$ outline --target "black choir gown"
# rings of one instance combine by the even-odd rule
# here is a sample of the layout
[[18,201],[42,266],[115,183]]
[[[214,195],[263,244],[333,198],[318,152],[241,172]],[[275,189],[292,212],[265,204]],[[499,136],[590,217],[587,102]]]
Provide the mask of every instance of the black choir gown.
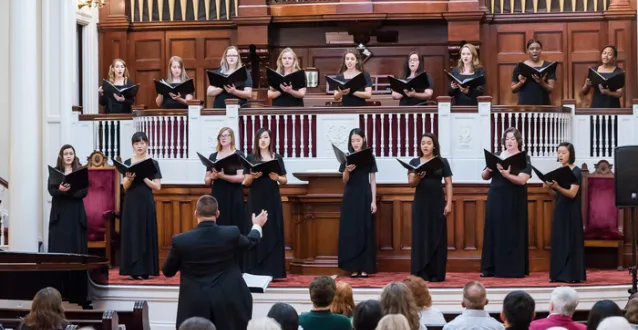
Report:
[[63,192],[59,190],[59,184],[53,183],[49,177],[48,184],[48,189],[49,193],[52,197],[52,202],[49,223],[48,252],[63,253],[87,254],[87,217],[84,205],[83,198],[88,194],[88,188]]
[[[357,272],[376,273],[375,221],[371,212],[372,194],[369,178],[371,173],[377,173],[376,161],[373,166],[366,168],[356,168],[350,173],[348,182],[346,183],[342,199],[339,228],[338,247],[338,267],[352,273]],[[339,172],[346,171],[343,164],[339,167]]]
[[[602,94],[598,86],[592,86],[593,92],[591,106],[591,108],[621,108],[620,98]],[[607,79],[624,71],[620,68],[616,67],[613,72],[608,73],[598,72]],[[618,89],[611,89],[612,92],[614,92]]]
[[[427,281],[435,282],[444,281],[446,274],[447,252],[447,221],[444,211],[446,202],[442,182],[443,178],[452,176],[452,172],[447,159],[441,158],[445,167],[434,173],[426,173],[419,183],[416,188],[412,205],[412,237],[411,260],[411,274],[418,276]],[[419,158],[414,158],[409,163],[414,166],[418,166],[421,162]]]
[[[484,95],[484,85],[481,85],[474,88],[470,88],[468,94],[463,93],[460,89],[454,89],[449,86],[448,89],[448,95],[453,97],[453,105],[478,105],[477,97]],[[453,67],[451,74],[457,78],[462,81],[466,79],[470,79],[479,77],[485,74],[483,68],[477,68],[473,74],[464,74],[459,71],[458,67]]]
[[[261,177],[253,180],[248,193],[248,218],[251,218],[253,213],[257,215],[263,210],[268,211],[268,220],[262,229],[263,235],[256,248],[249,252],[247,264],[246,272],[255,275],[267,275],[276,278],[286,278],[285,251],[283,212],[282,201],[278,182],[274,181],[269,177],[269,173],[262,173]],[[275,154],[275,158],[279,161],[280,165],[285,172],[281,175],[286,175],[284,161],[280,155]],[[251,162],[255,161],[253,155],[249,155],[248,160]]]
[[304,103],[303,98],[298,98],[288,93],[282,92],[280,96],[272,100],[272,106],[283,107],[303,107]]
[[[342,96],[341,105],[344,106],[366,106],[366,99],[360,98],[354,95],[355,90],[351,90],[350,93]],[[373,86],[371,78],[368,72],[363,72],[366,83],[366,85],[358,90],[356,91],[365,91],[365,88]],[[350,79],[345,79],[343,73],[339,73],[335,78],[335,79],[346,82],[350,81]]]
[[[240,107],[245,105],[248,101],[246,99],[240,98],[232,94],[228,93],[222,87],[222,92],[216,96],[215,96],[213,104],[213,108],[226,108],[225,99],[238,99]],[[235,85],[236,90],[243,90],[246,88],[253,88],[253,82],[249,71],[247,75],[247,80],[243,83]],[[220,68],[215,72],[221,73]],[[248,234],[246,233],[242,231],[242,234]]]
[[[552,221],[551,236],[550,271],[550,280],[561,282],[578,282],[586,280],[586,269],[584,261],[584,236],[581,209],[581,196],[580,189],[575,198],[569,198],[556,191],[555,204]],[[582,172],[579,167],[575,166],[572,171],[578,180],[578,185],[581,186]]]
[[[122,210],[121,234],[120,275],[137,276],[159,276],[158,243],[158,234],[155,203],[152,189],[145,184],[142,178],[136,177],[125,194]],[[162,177],[158,161],[152,160],[158,172],[151,179],[161,179]],[[131,165],[131,159],[127,159],[124,164]]]
[[[520,278],[529,274],[528,224],[527,185],[517,185],[506,179],[497,171],[493,171],[488,193],[485,219],[483,244],[481,264],[481,273],[487,276],[491,276],[507,278]],[[528,166],[520,172],[531,175],[531,165],[529,155],[527,159]]]
[[[523,84],[518,92],[518,105],[551,105],[550,93],[547,91],[531,78],[527,78],[525,84]],[[518,77],[519,73],[516,66],[512,75],[512,82],[516,83],[519,81]],[[547,75],[546,80],[556,80],[556,75],[555,72]],[[545,61],[539,68],[547,67],[551,62]]]
[[[187,109],[188,105],[179,102],[174,100],[170,97],[164,96],[162,102],[161,107],[165,109]],[[177,86],[181,83],[168,83],[173,87]],[[186,97],[186,95],[181,95],[182,99]]]
[[[400,100],[399,105],[402,106],[423,105],[427,104],[427,100],[420,99],[415,97],[409,97],[405,96]],[[428,89],[433,89],[434,83],[432,77],[427,72],[426,74],[430,88]],[[421,93],[425,91],[423,90],[419,90],[415,92],[417,92]],[[407,78],[404,80],[408,81],[412,79],[413,78]],[[416,74],[420,74],[420,71],[419,73]]]
[[[99,104],[104,106],[105,113],[131,113],[131,106],[134,104],[135,98],[127,98],[122,102],[117,101],[112,95],[106,95],[106,93],[102,93],[104,94],[99,96]],[[131,81],[127,80],[124,85],[113,85],[119,89],[132,86],[135,84]]]
[[[233,225],[239,227],[241,233],[244,235],[248,234],[252,226],[252,222],[245,215],[245,207],[242,183],[234,183],[221,179],[213,180],[211,195],[218,201],[218,207],[220,214],[216,221],[218,225]],[[214,161],[217,160],[218,152],[210,154],[209,159]],[[224,173],[231,175],[236,175],[239,168]],[[236,153],[245,156],[242,152],[237,150]]]

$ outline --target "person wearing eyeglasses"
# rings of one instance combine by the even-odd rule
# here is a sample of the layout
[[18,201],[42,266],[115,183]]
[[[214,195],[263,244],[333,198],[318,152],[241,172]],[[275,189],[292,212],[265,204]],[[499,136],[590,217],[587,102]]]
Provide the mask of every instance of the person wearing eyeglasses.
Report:
[[[214,97],[213,108],[226,108],[225,101],[227,99],[239,99],[239,105],[242,106],[251,98],[253,81],[249,73],[246,81],[237,85],[224,86],[224,89],[213,86],[208,86],[207,95]],[[242,61],[237,47],[233,46],[228,46],[224,52],[220,64],[221,67],[216,72],[225,75],[229,75],[242,67]]]

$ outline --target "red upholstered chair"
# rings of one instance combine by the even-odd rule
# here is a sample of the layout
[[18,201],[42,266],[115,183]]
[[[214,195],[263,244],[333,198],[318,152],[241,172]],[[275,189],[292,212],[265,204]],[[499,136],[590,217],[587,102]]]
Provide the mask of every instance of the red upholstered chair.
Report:
[[101,152],[96,151],[91,154],[88,160],[89,176],[89,191],[87,195],[84,199],[84,203],[87,215],[87,240],[89,249],[103,249],[105,257],[109,260],[111,267],[114,263],[112,246],[118,246],[115,244],[116,238],[115,217],[119,218],[120,204],[120,175],[116,168],[107,164],[107,160]]
[[619,271],[623,269],[624,240],[623,227],[624,211],[615,207],[615,196],[614,175],[612,171],[612,166],[607,160],[602,160],[594,165],[595,169],[594,173],[589,173],[586,163],[582,165],[582,182],[581,186],[582,198],[582,212],[586,247],[617,248],[617,266]]

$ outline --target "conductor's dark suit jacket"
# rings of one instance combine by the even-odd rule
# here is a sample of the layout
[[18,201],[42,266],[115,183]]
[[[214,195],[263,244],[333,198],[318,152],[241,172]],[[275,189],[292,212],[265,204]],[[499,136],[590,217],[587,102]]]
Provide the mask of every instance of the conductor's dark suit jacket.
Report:
[[220,226],[212,221],[203,221],[195,229],[173,236],[171,249],[162,269],[163,274],[167,277],[172,277],[180,270],[180,287],[176,325],[177,329],[183,321],[194,316],[200,316],[211,320],[215,325],[217,329],[232,330],[245,330],[252,315],[252,296],[243,278],[236,256],[240,253],[253,247],[257,244],[261,236],[260,230],[254,227],[247,236],[241,235],[238,226]]

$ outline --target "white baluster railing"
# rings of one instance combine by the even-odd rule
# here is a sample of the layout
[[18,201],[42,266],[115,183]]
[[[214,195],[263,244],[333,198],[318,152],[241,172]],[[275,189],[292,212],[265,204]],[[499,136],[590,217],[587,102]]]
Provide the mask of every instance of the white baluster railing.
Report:
[[134,126],[140,131],[145,132],[149,139],[149,155],[156,159],[184,159],[188,158],[188,132],[187,128],[188,122],[186,112],[180,113],[163,114],[159,113],[155,114],[144,111],[144,116],[133,116]]

